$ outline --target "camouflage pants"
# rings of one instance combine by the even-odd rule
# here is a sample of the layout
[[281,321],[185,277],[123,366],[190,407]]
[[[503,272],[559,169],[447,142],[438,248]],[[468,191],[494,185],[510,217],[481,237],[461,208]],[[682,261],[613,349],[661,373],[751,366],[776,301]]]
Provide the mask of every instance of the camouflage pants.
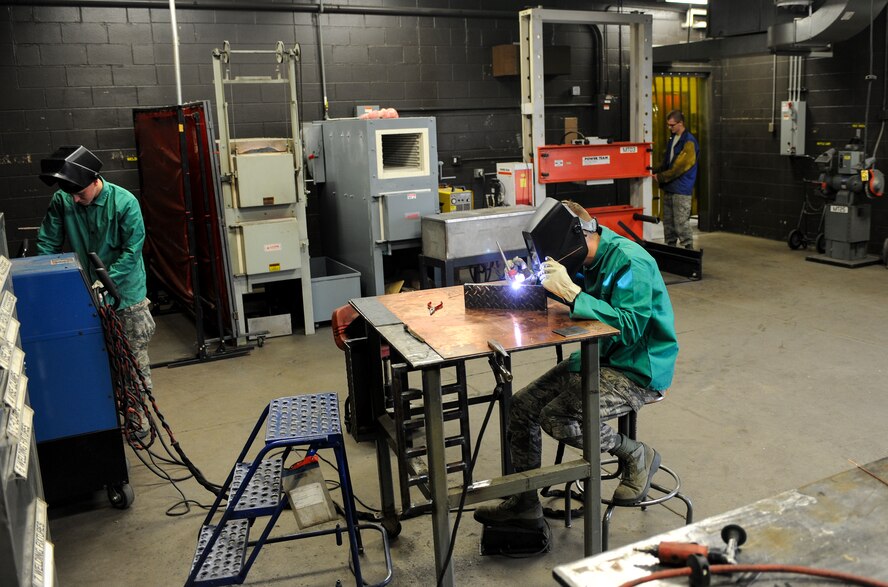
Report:
[[667,245],[673,246],[677,243],[686,248],[693,248],[693,234],[690,224],[690,220],[692,204],[692,196],[679,194],[663,193],[663,212],[664,240]]
[[[580,373],[570,373],[566,359],[514,395],[510,406],[509,441],[513,465],[517,472],[540,468],[542,450],[541,429],[554,438],[570,446],[582,449],[583,433],[582,417],[583,405]],[[659,392],[643,388],[630,380],[619,371],[604,366],[600,370],[600,440],[602,453],[610,451],[620,443],[618,432],[604,422],[641,408],[649,400],[660,396]]]
[[145,381],[147,390],[151,392],[153,388],[150,371],[150,361],[147,350],[149,342],[155,331],[156,327],[155,322],[150,312],[150,301],[146,298],[140,302],[117,312],[122,322],[126,336],[133,354],[138,364],[139,371]]

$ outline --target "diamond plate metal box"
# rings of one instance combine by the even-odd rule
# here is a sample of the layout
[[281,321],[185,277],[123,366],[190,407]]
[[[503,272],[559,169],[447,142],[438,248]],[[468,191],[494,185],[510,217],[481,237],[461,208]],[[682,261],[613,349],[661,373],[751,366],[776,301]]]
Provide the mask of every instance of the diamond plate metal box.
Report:
[[522,285],[514,289],[511,284],[504,283],[479,284],[467,283],[464,286],[464,299],[466,309],[489,309],[547,311],[547,299],[545,287],[537,285]]

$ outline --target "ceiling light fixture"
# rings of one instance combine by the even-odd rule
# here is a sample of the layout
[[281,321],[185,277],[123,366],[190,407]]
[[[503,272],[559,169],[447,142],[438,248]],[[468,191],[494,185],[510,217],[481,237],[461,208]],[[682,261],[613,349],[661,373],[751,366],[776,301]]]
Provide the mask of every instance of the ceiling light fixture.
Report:
[[695,5],[707,5],[709,0],[664,0],[668,3],[686,4]]

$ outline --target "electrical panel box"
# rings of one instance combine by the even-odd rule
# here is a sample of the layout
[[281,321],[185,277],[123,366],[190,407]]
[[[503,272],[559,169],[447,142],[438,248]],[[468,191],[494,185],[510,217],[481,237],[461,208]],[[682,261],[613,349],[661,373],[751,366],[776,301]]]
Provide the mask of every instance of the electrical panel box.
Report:
[[781,104],[781,116],[780,135],[781,155],[792,156],[805,154],[806,108],[806,102],[802,101],[783,101]]
[[533,164],[522,162],[503,162],[496,165],[497,172],[496,177],[502,186],[503,192],[503,205],[509,206],[522,205],[533,205]]
[[299,269],[301,265],[299,230],[298,221],[294,217],[264,221],[242,222],[234,233],[235,237],[232,249],[235,253],[232,257],[233,272],[237,275],[246,274],[252,275],[278,272]]
[[254,207],[296,203],[295,169],[292,152],[276,152],[238,153],[233,155],[234,166],[236,170],[237,178],[236,198],[239,207]]

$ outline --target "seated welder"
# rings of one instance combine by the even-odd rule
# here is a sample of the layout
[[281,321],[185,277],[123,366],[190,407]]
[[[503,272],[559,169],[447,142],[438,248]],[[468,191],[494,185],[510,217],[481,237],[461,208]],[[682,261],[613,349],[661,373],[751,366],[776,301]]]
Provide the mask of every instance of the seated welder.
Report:
[[[620,334],[600,342],[600,450],[618,457],[623,473],[612,500],[619,505],[629,505],[645,499],[661,457],[652,447],[618,433],[605,422],[631,410],[635,411],[662,395],[672,382],[678,350],[672,306],[656,262],[641,246],[600,225],[577,203],[545,198],[524,234],[533,268],[539,273],[542,285],[556,299],[569,306],[573,318],[598,320],[620,330]],[[541,467],[541,429],[558,440],[581,450],[583,445],[581,375],[578,351],[512,396],[509,427],[509,448],[516,473]],[[514,495],[496,505],[478,507],[474,518],[487,526],[516,526],[533,530],[544,527],[542,508],[536,490]]]

